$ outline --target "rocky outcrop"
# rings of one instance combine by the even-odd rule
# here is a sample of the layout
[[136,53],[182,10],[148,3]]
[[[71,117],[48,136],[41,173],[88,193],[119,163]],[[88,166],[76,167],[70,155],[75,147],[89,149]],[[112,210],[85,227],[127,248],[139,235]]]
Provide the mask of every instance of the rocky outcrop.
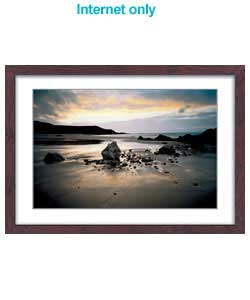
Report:
[[158,141],[173,141],[173,139],[171,137],[160,134],[161,135],[159,135],[153,140]]
[[102,156],[104,161],[112,162],[116,163],[120,162],[121,151],[116,142],[114,140],[112,143],[108,144],[104,150],[102,152]]
[[[212,145],[213,147],[211,151],[216,151],[217,135],[217,129],[215,128],[213,129],[208,129],[203,132],[199,134],[192,134],[194,135],[188,134],[184,135],[177,138],[173,138],[161,134],[159,135],[155,138],[154,139],[150,138],[145,138],[141,136],[139,136],[138,140],[143,141],[159,141],[163,142],[172,141],[179,142],[187,144],[190,144],[192,148],[202,151],[210,151],[210,149]],[[210,148],[207,146],[210,145]]]
[[138,140],[147,141],[152,141],[155,139],[149,138],[145,138],[141,136],[140,137],[139,135]]
[[159,135],[155,138],[148,138],[140,136],[139,135],[138,140],[145,141],[172,141],[173,139],[171,137],[160,134],[161,135]]
[[[106,146],[106,147],[102,152],[103,159],[94,160],[84,159],[85,165],[93,165],[99,171],[107,169],[114,171],[123,169],[128,170],[140,169],[142,166],[146,166],[151,167],[155,169],[160,169],[162,168],[156,165],[161,164],[165,167],[169,162],[169,164],[178,163],[178,157],[183,156],[191,155],[191,148],[187,145],[179,143],[175,143],[174,145],[170,145],[166,144],[162,147],[156,152],[149,149],[142,151],[133,151],[132,149],[121,151],[119,147],[116,142],[112,142]],[[158,154],[164,154],[169,156],[162,163],[154,156]],[[166,171],[167,175],[170,171]]]
[[174,155],[176,154],[176,151],[175,147],[166,145],[165,145],[159,149],[155,154],[157,155],[159,154]]
[[189,145],[188,144],[178,143],[175,143],[171,144],[166,144],[159,149],[159,150],[155,152],[156,155],[163,154],[171,156],[175,158],[182,156],[189,156],[193,154],[195,150]]
[[217,132],[216,128],[214,129],[208,129],[203,132],[200,134],[195,135],[187,134],[183,136],[178,137],[176,140],[176,141],[190,144],[207,144],[214,145],[216,144],[217,136]]
[[[34,121],[34,133],[37,134],[88,134],[99,135],[114,134],[118,134],[118,133],[111,129],[108,129],[102,128],[98,126],[78,126],[60,125],[56,125],[48,123],[38,121]],[[123,134],[124,133],[119,133],[119,134]]]
[[44,162],[47,164],[49,164],[61,162],[65,160],[63,156],[57,153],[51,153],[49,152],[44,158]]

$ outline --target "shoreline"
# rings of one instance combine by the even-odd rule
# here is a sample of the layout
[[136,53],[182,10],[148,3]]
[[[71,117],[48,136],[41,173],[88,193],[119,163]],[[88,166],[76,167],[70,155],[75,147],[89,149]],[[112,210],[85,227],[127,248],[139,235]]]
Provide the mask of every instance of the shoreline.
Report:
[[[217,178],[216,169],[216,145],[210,149],[206,147],[198,148],[194,145],[173,139],[166,141],[164,136],[160,134],[154,134],[153,139],[142,139],[137,136],[121,135],[106,135],[101,136],[95,135],[88,135],[82,140],[82,135],[69,135],[53,134],[51,135],[36,135],[34,146],[34,208],[118,208],[136,208],[140,209],[155,208],[216,208],[216,182]],[[44,160],[49,152],[50,161],[45,164]]]
[[[170,156],[166,155],[156,155],[152,153],[153,162],[141,162],[144,152],[149,145],[145,145],[144,149],[131,149],[131,153],[137,155],[121,167],[120,165],[114,166],[97,163],[101,158],[100,152],[89,155],[85,153],[78,153],[78,155],[66,157],[66,161],[50,165],[40,162],[34,166],[34,208],[129,208],[216,208],[216,156],[213,154],[196,154],[189,156],[182,156],[174,159]],[[122,155],[127,155],[130,150],[122,151]],[[122,157],[121,163],[124,162]]]

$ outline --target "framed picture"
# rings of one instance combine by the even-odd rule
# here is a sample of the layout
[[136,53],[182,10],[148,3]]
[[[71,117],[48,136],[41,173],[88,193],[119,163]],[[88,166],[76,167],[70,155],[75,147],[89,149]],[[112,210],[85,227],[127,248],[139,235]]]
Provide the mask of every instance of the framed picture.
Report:
[[245,93],[244,66],[49,66],[6,66],[6,233],[188,233],[244,233],[245,186],[244,133],[245,121],[244,117]]

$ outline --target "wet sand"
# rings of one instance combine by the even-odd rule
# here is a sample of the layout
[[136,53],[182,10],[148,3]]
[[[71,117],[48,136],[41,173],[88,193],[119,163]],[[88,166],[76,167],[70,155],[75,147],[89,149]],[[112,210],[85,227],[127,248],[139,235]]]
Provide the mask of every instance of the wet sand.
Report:
[[[155,155],[152,164],[142,163],[130,164],[122,168],[107,168],[107,166],[94,163],[86,164],[86,159],[101,158],[100,151],[105,145],[94,145],[100,148],[85,148],[89,146],[76,147],[73,152],[71,146],[59,147],[47,146],[43,148],[35,145],[34,170],[34,208],[216,208],[216,154],[208,153],[199,153],[189,156],[182,156],[170,163],[168,155]],[[118,144],[122,150],[128,151],[128,146],[132,146],[132,152],[138,154],[144,153],[147,148],[158,149],[162,144],[140,143],[126,144],[118,140]],[[66,157],[66,161],[50,165],[46,165],[41,159],[48,150],[56,150]]]

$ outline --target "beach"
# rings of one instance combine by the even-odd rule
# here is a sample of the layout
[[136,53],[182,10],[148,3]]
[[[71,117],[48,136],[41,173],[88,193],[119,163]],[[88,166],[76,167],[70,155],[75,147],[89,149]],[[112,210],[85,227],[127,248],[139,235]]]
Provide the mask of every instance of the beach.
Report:
[[[34,141],[34,208],[216,208],[216,153],[193,151],[186,155],[180,155],[173,159],[170,155],[162,154],[154,154],[164,145],[179,147],[183,147],[183,143],[137,140],[141,133],[135,134],[97,135],[67,134],[35,134]],[[99,162],[102,158],[102,150],[114,140],[120,148],[123,165],[111,166]],[[60,163],[46,164],[44,158],[48,152],[58,153],[66,159]],[[144,137],[156,137],[158,133],[143,134]],[[145,161],[144,156],[150,156],[150,162]],[[127,158],[135,156],[136,160]]]

